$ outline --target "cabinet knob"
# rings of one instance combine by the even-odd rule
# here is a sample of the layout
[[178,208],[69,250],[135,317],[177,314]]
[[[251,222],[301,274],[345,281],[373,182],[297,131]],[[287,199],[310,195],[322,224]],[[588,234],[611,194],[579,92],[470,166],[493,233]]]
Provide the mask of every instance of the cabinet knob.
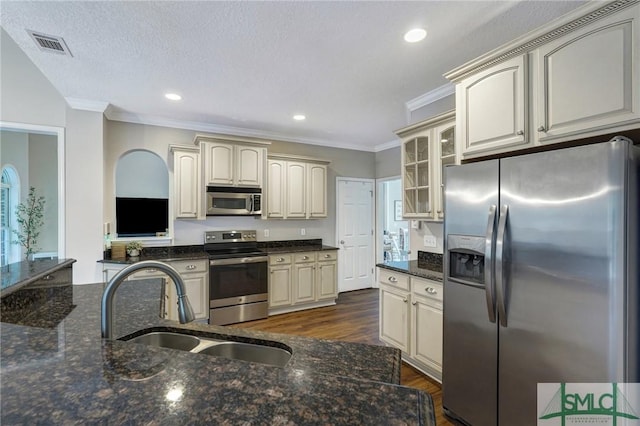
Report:
[[398,280],[394,277],[392,276],[391,275],[388,279],[389,282],[396,283],[397,281]]
[[408,299],[407,298],[403,298],[403,302],[406,303],[408,302]]
[[546,128],[542,125],[540,126],[539,126],[537,130],[539,131],[537,132],[545,132],[546,130]]
[[344,242],[346,241],[342,240],[341,239],[340,244],[344,244],[343,245],[346,243]]
[[414,306],[418,303],[414,301],[415,302],[410,303]]
[[303,260],[306,260],[310,258],[307,256],[303,256]]
[[439,215],[443,213],[443,211],[442,210],[438,210],[437,213]]
[[432,294],[437,294],[437,290],[435,288],[431,287],[427,287],[425,290],[427,293]]
[[326,258],[330,258],[331,256],[329,254],[325,254],[324,258],[325,257]]
[[432,210],[429,210],[425,213],[430,214],[432,213]]
[[524,131],[522,130],[520,130],[515,133],[518,135],[524,135]]

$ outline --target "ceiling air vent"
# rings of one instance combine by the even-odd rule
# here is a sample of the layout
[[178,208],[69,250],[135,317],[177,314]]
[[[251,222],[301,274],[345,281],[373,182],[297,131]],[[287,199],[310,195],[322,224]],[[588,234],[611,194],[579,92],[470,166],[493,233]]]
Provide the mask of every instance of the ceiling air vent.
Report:
[[28,33],[38,46],[41,50],[49,52],[72,56],[73,56],[70,51],[63,38],[58,36],[49,35],[37,32],[31,30],[27,30]]

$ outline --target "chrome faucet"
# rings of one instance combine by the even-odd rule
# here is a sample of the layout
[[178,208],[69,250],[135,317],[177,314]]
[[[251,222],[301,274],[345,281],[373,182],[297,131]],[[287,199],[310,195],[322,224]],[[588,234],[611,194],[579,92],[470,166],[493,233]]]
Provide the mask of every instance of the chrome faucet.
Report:
[[114,328],[113,319],[113,301],[116,290],[120,285],[130,274],[143,269],[156,269],[165,273],[171,278],[176,287],[178,302],[178,313],[180,323],[186,323],[194,321],[195,317],[190,303],[187,297],[183,279],[175,269],[168,264],[157,261],[142,261],[130,265],[117,273],[109,282],[103,294],[101,305],[102,309],[101,314],[101,330],[103,338],[113,339],[113,332]]

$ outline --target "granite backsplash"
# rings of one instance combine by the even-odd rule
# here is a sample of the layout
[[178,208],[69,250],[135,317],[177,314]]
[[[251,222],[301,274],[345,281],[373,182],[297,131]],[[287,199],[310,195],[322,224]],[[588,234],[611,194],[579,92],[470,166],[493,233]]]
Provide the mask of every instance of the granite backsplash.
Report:
[[418,267],[438,272],[443,272],[443,255],[441,254],[422,251],[418,250],[417,257]]

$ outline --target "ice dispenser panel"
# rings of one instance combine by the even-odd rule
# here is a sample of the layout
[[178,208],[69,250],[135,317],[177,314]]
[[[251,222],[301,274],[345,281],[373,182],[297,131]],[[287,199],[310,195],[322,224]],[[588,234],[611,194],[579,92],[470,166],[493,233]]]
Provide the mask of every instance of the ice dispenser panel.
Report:
[[461,235],[449,235],[447,239],[449,263],[448,277],[456,281],[467,284],[476,285],[484,285],[485,281],[484,277],[485,259],[485,237]]

